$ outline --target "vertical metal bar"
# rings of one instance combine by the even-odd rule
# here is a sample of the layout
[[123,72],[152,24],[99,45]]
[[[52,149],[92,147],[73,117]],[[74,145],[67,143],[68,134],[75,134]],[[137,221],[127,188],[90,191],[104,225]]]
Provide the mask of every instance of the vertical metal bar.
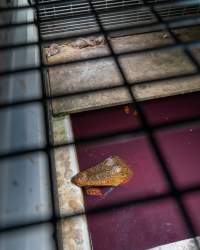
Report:
[[42,88],[42,104],[44,113],[45,129],[46,143],[47,141],[46,149],[45,153],[46,151],[48,161],[49,169],[50,189],[51,194],[52,206],[52,222],[54,229],[54,237],[56,249],[59,249],[58,230],[57,231],[58,225],[57,221],[58,219],[58,212],[56,204],[58,204],[58,202],[55,196],[56,191],[55,182],[55,175],[54,173],[55,169],[54,162],[52,159],[52,151],[51,149],[52,141],[50,137],[51,132],[50,134],[51,129],[49,120],[49,116],[47,96],[45,79],[43,69],[43,58],[42,45],[41,47],[42,41],[42,36],[40,28],[40,23],[39,8],[38,4],[39,0],[36,0],[35,7],[37,20],[36,21],[38,37],[39,54],[40,64],[40,73]]

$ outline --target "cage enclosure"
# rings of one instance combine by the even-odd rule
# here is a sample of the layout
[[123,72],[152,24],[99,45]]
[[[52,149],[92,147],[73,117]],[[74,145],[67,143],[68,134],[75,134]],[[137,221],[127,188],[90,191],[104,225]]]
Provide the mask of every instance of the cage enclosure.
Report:
[[61,249],[68,250],[153,249],[199,249],[200,219],[199,221],[200,191],[199,163],[200,133],[199,121],[200,111],[200,57],[199,40],[200,2],[196,0],[77,0],[70,1],[58,0],[18,0],[0,3],[0,136],[1,140],[0,151],[0,249]]

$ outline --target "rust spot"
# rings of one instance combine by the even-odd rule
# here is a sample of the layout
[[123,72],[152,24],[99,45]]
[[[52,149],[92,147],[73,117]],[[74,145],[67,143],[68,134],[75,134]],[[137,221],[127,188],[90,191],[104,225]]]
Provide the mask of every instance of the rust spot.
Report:
[[126,107],[125,105],[123,109],[126,114],[131,114],[131,112],[134,116],[138,116],[138,112],[131,107],[130,108],[127,104]]
[[126,114],[130,114],[130,109],[128,105],[124,106],[124,109],[123,109]]

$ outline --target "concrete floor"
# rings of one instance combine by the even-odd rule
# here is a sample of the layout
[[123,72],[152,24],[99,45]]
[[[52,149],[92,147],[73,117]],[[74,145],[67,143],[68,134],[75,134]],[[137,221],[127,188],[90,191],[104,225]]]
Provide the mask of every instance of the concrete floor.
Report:
[[[100,59],[95,61],[57,67],[49,69],[49,77],[52,94],[61,94],[88,89],[96,87],[115,86],[120,86],[121,80],[113,61],[110,59],[104,60]],[[161,53],[155,52],[129,56],[120,57],[120,61],[123,68],[129,81],[133,82],[153,78],[192,72],[195,70],[188,60],[180,50],[174,51],[170,50]],[[85,94],[81,96],[68,97],[61,100],[53,101],[53,111],[55,115],[63,113],[66,115],[53,118],[53,133],[55,143],[65,143],[72,140],[73,134],[68,113],[75,113],[80,111],[108,106],[113,106],[117,104],[129,102],[129,96],[124,88],[114,90],[98,92],[94,94]],[[56,176],[58,187],[58,196],[61,215],[73,214],[84,210],[83,195],[81,190],[76,187],[70,182],[71,178],[75,173],[79,172],[82,166],[77,158],[76,150],[73,146],[56,149],[54,153],[55,158]],[[160,82],[155,85],[149,85],[138,86],[134,88],[137,99],[148,99],[180,93],[190,92],[200,89],[200,82],[198,77],[188,79]],[[67,250],[75,249],[77,250],[90,249],[90,243],[88,225],[84,216],[68,220],[63,220],[61,224],[63,249]],[[173,43],[166,33],[160,32],[159,33],[113,38],[111,41],[116,52],[120,52],[127,51],[131,49],[139,49]],[[74,59],[89,58],[94,56],[107,55],[108,53],[106,46],[100,46],[97,48],[73,49],[66,46],[61,48],[62,53],[48,58],[48,63],[69,61]],[[187,41],[196,39],[200,34],[197,29],[184,29],[179,31],[181,38]],[[147,246],[150,247],[183,239],[188,237],[181,234],[180,237],[173,240],[164,240],[156,241],[152,240],[153,244]],[[111,123],[100,127],[107,129]],[[84,121],[77,123],[84,127]],[[188,249],[184,241],[184,247],[179,249]],[[167,118],[160,112],[163,119]],[[124,118],[132,121],[129,116]],[[82,118],[87,119],[84,113]],[[122,118],[123,126],[126,124]],[[200,54],[195,51],[195,56]],[[94,128],[99,126],[91,125]],[[114,122],[116,125],[120,122]],[[90,157],[88,155],[83,157]],[[153,113],[158,114],[158,112]]]
[[[111,57],[106,59],[100,59],[93,61],[88,61],[51,68],[49,70],[49,81],[52,94],[65,94],[83,90],[113,86],[120,86],[116,89],[107,91],[99,91],[94,93],[71,96],[66,98],[58,99],[53,101],[53,114],[78,112],[79,111],[115,105],[130,102],[129,95],[124,87],[120,87],[122,80],[114,62]],[[129,82],[133,83],[138,81],[142,81],[169,76],[174,76],[194,72],[195,68],[180,49],[175,50],[171,50],[141,53],[124,56],[120,56],[119,59],[121,65]],[[198,77],[193,77],[189,78],[183,78],[178,80],[157,82],[156,84],[152,84],[138,85],[134,87],[134,93],[137,99],[143,100],[182,93],[191,92],[200,89],[200,82]],[[136,50],[169,44],[174,42],[167,33],[161,32],[137,35],[122,37],[112,38],[111,42],[116,53],[120,53],[125,51]],[[66,45],[60,44],[60,52],[56,55],[46,58],[47,63],[64,62],[70,62],[71,60],[86,59],[97,56],[110,55],[106,45],[91,48],[75,49]],[[189,29],[180,29],[176,31],[183,41],[192,41],[200,37],[200,32],[198,27],[194,27]],[[200,59],[200,51],[196,48],[195,55]]]
[[[74,214],[81,211],[124,202],[128,200],[162,194],[169,190],[159,165],[144,135],[138,136],[122,137],[81,145],[60,148],[55,150],[55,160],[60,215]],[[134,245],[134,249],[146,249],[150,248],[167,250],[176,249],[186,250],[197,249],[191,237],[175,204],[171,199],[154,203],[142,204],[138,207],[134,205],[122,208],[113,212],[87,216],[87,222],[84,216],[63,220],[61,224],[64,250],[90,250],[90,241],[94,250],[101,249],[111,249],[111,243],[114,249],[133,249],[129,247]],[[140,125],[137,117],[132,112],[125,114],[124,105],[115,107],[79,113],[61,117],[56,117],[54,121],[54,135],[56,143],[70,142],[73,138],[80,139],[94,135],[99,136],[107,133],[124,131],[136,128]],[[169,169],[179,189],[186,188],[197,185],[200,179],[197,175],[200,157],[198,153],[200,133],[198,124],[160,131],[156,135]],[[85,196],[81,190],[71,183],[71,178],[75,173],[94,165],[113,154],[117,154],[124,159],[134,172],[134,177],[130,182],[101,198]],[[186,95],[182,95],[143,102],[142,107],[150,124],[157,125],[193,117],[200,115],[199,104],[199,92]],[[199,193],[189,193],[184,200],[199,236],[200,230],[199,209]],[[99,247],[99,242],[103,243]]]

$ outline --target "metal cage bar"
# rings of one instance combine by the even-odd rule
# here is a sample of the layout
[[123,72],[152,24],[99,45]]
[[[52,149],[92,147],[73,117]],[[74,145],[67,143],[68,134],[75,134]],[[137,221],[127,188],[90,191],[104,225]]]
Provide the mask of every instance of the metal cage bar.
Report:
[[[56,198],[56,190],[54,178],[54,160],[52,156],[52,150],[59,147],[73,145],[77,145],[82,143],[98,141],[107,138],[113,138],[125,134],[129,135],[133,134],[144,133],[147,137],[160,164],[160,167],[170,187],[170,191],[165,194],[126,202],[126,203],[90,210],[85,213],[100,213],[118,206],[118,208],[132,204],[144,203],[148,201],[159,200],[168,197],[174,197],[184,218],[191,235],[195,238],[196,232],[181,198],[182,193],[200,190],[200,185],[187,189],[181,191],[177,189],[174,179],[169,170],[164,158],[161,150],[153,133],[161,129],[165,129],[169,127],[176,127],[188,123],[200,121],[200,117],[195,117],[172,123],[167,123],[157,126],[151,126],[148,122],[144,113],[141,108],[140,103],[136,98],[131,85],[153,83],[161,80],[165,80],[168,78],[148,80],[137,82],[129,82],[119,61],[120,54],[116,54],[108,38],[109,32],[106,27],[108,23],[104,22],[99,11],[100,2],[88,0],[84,6],[90,9],[90,19],[95,21],[98,32],[103,35],[107,43],[109,50],[109,55],[114,61],[122,79],[121,87],[123,87],[128,91],[131,98],[133,107],[138,112],[142,127],[138,129],[127,131],[122,131],[119,133],[107,134],[84,139],[76,140],[61,144],[54,145],[52,141],[52,132],[51,125],[49,121],[49,110],[48,106],[51,101],[55,99],[83,93],[92,93],[103,89],[105,90],[112,89],[112,87],[104,88],[100,89],[88,90],[65,94],[58,96],[48,94],[44,75],[47,68],[62,65],[76,63],[79,61],[50,65],[46,65],[43,61],[43,55],[42,51],[45,40],[43,36],[48,29],[44,27],[44,21],[47,16],[45,15],[46,7],[40,7],[41,5],[45,6],[46,1],[37,1],[31,6],[22,8],[33,8],[36,12],[36,19],[33,23],[38,31],[38,42],[23,43],[19,45],[14,44],[10,46],[14,48],[26,46],[37,45],[39,49],[39,64],[36,66],[28,66],[27,68],[9,69],[3,69],[0,73],[1,76],[7,76],[20,73],[29,73],[36,69],[40,71],[39,77],[42,87],[42,94],[40,98],[30,99],[24,101],[8,102],[1,102],[0,108],[4,109],[9,107],[13,108],[18,105],[26,105],[35,102],[40,103],[43,109],[45,128],[46,143],[44,146],[21,149],[8,152],[0,152],[0,160],[13,157],[42,151],[47,155],[48,169],[50,184],[50,189],[52,204],[52,217],[42,220],[34,220],[27,223],[17,223],[13,225],[9,225],[0,227],[0,234],[17,229],[26,228],[50,222],[54,228],[54,233],[55,245],[57,249],[61,248],[59,241],[60,237],[58,229],[58,223],[63,219],[69,218],[73,216],[77,216],[82,213],[78,213],[73,215],[60,216],[58,212],[58,206]],[[188,77],[196,75],[200,76],[200,65],[190,50],[194,47],[199,45],[199,41],[191,42],[187,43],[180,40],[174,32],[172,28],[171,21],[166,18],[167,14],[152,4],[158,1],[142,1],[145,8],[149,9],[150,19],[154,18],[155,22],[150,25],[160,24],[163,30],[168,32],[175,42],[175,44],[161,47],[155,47],[151,49],[145,49],[127,52],[122,54],[139,53],[144,53],[148,50],[152,50],[157,51],[162,50],[166,50],[170,48],[180,48],[185,54],[196,69],[195,73],[182,76],[168,77],[170,79],[175,79],[181,77]],[[193,7],[188,9],[189,15],[196,13],[199,17],[199,8]],[[171,10],[174,16],[179,13],[183,16],[186,14],[185,9]],[[99,58],[106,58],[106,55],[89,59],[90,60],[95,60]],[[10,49],[10,47],[2,46],[1,50]],[[134,4],[141,4],[141,1],[135,1]],[[51,27],[49,32],[56,33]],[[5,7],[0,12],[5,11],[9,11]],[[48,41],[56,41],[56,39],[52,38]],[[12,11],[18,11],[17,6]],[[125,19],[125,25],[130,20]],[[73,21],[70,25],[74,28]],[[140,24],[142,28],[146,24]],[[197,241],[196,243],[198,248],[200,248]],[[167,3],[171,3],[171,1],[164,1]],[[84,16],[87,20],[88,14]],[[200,1],[195,1],[198,5]],[[51,4],[49,0],[47,5]],[[55,28],[57,27],[57,23],[55,23]],[[127,15],[131,16],[131,12]],[[193,19],[192,15],[189,19]],[[81,21],[78,20],[77,25]],[[25,21],[23,25],[27,25]],[[68,38],[65,35],[64,39]]]

